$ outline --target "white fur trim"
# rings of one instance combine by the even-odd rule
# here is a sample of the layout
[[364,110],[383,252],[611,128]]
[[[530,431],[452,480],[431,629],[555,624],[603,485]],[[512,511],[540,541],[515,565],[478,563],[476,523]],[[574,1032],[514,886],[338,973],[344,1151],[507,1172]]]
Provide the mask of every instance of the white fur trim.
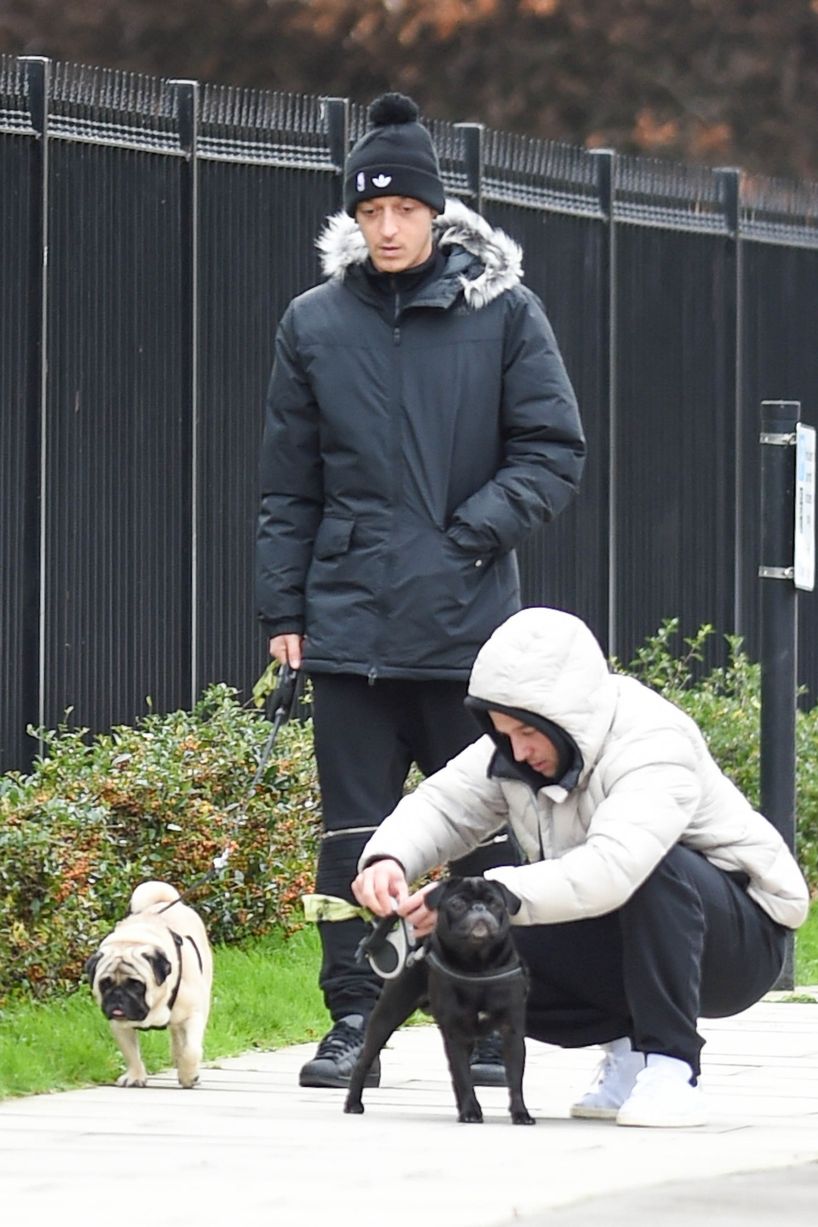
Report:
[[[457,200],[448,199],[444,212],[433,221],[433,234],[441,247],[459,245],[483,263],[483,272],[473,279],[461,277],[466,302],[472,309],[479,309],[522,280],[522,251],[519,245],[500,229],[493,228],[487,221]],[[316,243],[324,276],[341,281],[349,268],[366,260],[368,251],[364,237],[356,221],[343,211],[329,218]]]

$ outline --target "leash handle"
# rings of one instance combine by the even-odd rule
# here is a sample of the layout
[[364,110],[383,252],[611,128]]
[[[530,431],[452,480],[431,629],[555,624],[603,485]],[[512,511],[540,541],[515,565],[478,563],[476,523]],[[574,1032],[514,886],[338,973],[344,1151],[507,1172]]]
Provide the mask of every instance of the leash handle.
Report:
[[270,701],[274,720],[278,719],[280,724],[290,719],[293,713],[300,676],[299,670],[292,667],[287,663],[283,663],[279,671],[277,684]]
[[372,925],[372,931],[363,938],[359,944],[356,954],[357,961],[361,961],[370,949],[379,947],[389,933],[399,921],[400,918],[396,912],[390,915],[380,918]]
[[377,975],[385,980],[397,977],[405,967],[415,961],[418,955],[414,933],[409,923],[395,912],[374,922],[371,933],[362,939],[356,951],[356,960],[361,963],[365,957]]

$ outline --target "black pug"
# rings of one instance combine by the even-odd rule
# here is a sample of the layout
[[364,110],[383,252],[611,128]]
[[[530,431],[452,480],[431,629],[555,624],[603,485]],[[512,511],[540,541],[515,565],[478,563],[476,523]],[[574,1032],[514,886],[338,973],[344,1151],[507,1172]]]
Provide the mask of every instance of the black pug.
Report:
[[528,974],[518,955],[511,936],[509,914],[519,910],[520,901],[502,884],[477,877],[447,879],[427,893],[426,904],[439,912],[436,927],[399,975],[387,980],[368,1022],[363,1049],[352,1074],[344,1109],[346,1113],[363,1114],[362,1091],[371,1064],[395,1030],[419,1007],[433,1016],[442,1034],[461,1123],[481,1123],[483,1118],[471,1077],[470,1057],[475,1040],[494,1031],[500,1032],[510,1097],[509,1108],[513,1124],[532,1125],[536,1123],[525,1107],[522,1091],[525,1056],[524,1035]]

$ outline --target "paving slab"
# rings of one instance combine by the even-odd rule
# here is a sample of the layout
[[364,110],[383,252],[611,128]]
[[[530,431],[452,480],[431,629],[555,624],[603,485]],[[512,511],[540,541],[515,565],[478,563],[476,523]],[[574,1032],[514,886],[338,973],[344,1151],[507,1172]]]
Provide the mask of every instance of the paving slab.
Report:
[[693,1223],[704,1207],[722,1227],[765,1222],[814,1227],[818,1214],[818,1005],[766,999],[735,1018],[702,1023],[705,1039],[702,1085],[712,1118],[704,1129],[626,1130],[612,1122],[571,1120],[568,1106],[590,1079],[599,1057],[597,1049],[563,1050],[529,1040],[525,1086],[527,1106],[538,1121],[534,1128],[511,1126],[503,1088],[479,1088],[485,1119],[483,1126],[458,1124],[440,1037],[434,1026],[407,1027],[394,1036],[382,1058],[382,1087],[365,1091],[363,1118],[343,1115],[344,1091],[300,1089],[296,1074],[315,1046],[251,1053],[206,1065],[199,1088],[183,1092],[170,1072],[155,1076],[145,1090],[104,1087],[0,1102],[0,1217],[14,1227],[28,1220],[106,1227],[210,1227],[235,1221],[348,1227],[416,1227],[431,1216],[448,1227],[508,1227],[512,1224],[654,1224],[659,1214],[670,1223]]

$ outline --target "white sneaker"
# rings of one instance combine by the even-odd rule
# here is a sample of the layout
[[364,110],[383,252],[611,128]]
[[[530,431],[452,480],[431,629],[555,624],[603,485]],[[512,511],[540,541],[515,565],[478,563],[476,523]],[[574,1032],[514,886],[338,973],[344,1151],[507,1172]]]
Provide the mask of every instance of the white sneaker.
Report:
[[708,1123],[708,1114],[699,1088],[659,1067],[649,1064],[637,1077],[633,1091],[623,1104],[616,1116],[617,1125],[662,1128],[703,1126]]
[[594,1119],[614,1119],[623,1104],[629,1097],[639,1074],[645,1069],[645,1058],[642,1053],[631,1050],[629,1042],[620,1040],[610,1044],[602,1045],[605,1055],[597,1070],[591,1087],[570,1109],[570,1115],[575,1118]]

